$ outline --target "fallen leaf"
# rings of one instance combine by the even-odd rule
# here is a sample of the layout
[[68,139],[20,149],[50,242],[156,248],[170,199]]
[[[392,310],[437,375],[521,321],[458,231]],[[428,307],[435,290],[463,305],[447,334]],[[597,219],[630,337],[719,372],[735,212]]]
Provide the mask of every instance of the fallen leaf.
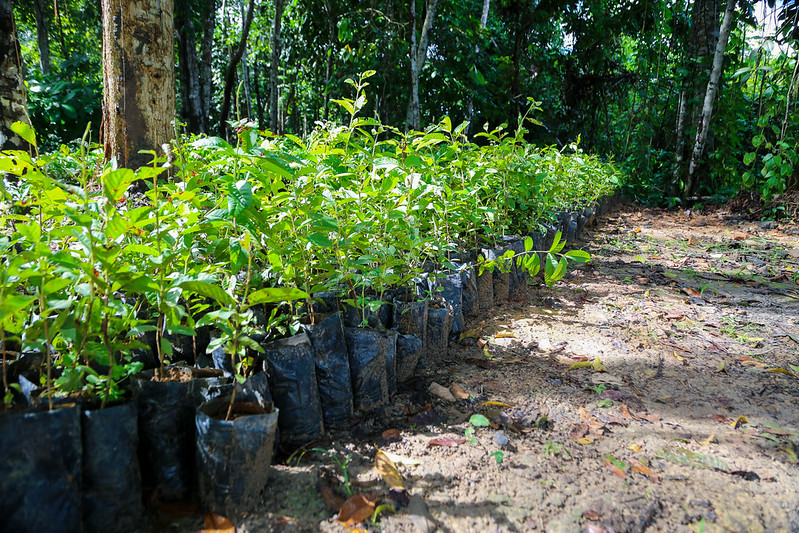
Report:
[[593,363],[589,361],[579,361],[574,363],[566,370],[571,370],[583,368],[588,368],[593,367]]
[[634,443],[629,446],[628,445],[628,449],[637,453],[639,453],[640,452],[642,448],[641,445]]
[[703,447],[707,447],[708,446],[715,441],[715,436],[716,435],[712,434],[710,436],[703,440],[698,442],[699,445]]
[[629,410],[626,405],[622,404],[620,406],[620,410],[623,416],[628,418],[632,417],[632,416]]
[[229,519],[221,515],[211,513],[207,513],[204,517],[204,529],[199,532],[202,533],[235,533],[235,527]]
[[449,389],[435,382],[431,382],[428,388],[428,392],[446,401],[455,402],[456,400],[455,396],[451,393]]
[[605,460],[605,466],[606,466],[610,469],[612,473],[618,477],[622,478],[626,478],[626,475],[624,471],[618,466],[614,464],[609,460]]
[[512,408],[513,406],[509,404],[503,402],[495,401],[487,401],[480,404],[480,407],[487,406],[492,406],[503,407]]
[[655,413],[647,414],[649,413],[640,412],[636,413],[636,417],[650,422],[653,423],[657,422],[661,420],[661,416],[659,414]]
[[404,482],[402,476],[397,468],[384,452],[379,449],[375,457],[375,467],[390,489],[404,490]]
[[630,459],[631,470],[642,474],[648,477],[655,482],[659,482],[659,477],[648,467],[636,459]]
[[676,351],[673,351],[672,356],[683,365],[687,365],[688,363],[684,358],[678,355]]
[[732,422],[732,425],[733,429],[737,429],[741,427],[742,425],[747,424],[748,424],[748,419],[744,416],[742,415],[738,417]]
[[588,445],[594,442],[595,439],[591,437],[580,437],[582,438],[575,439],[573,440],[577,443],[583,445]]
[[715,370],[718,372],[725,372],[727,371],[727,367],[726,360],[722,360]]
[[494,337],[497,338],[517,338],[517,337],[514,333],[510,332],[501,332],[496,334]]
[[376,504],[379,499],[379,495],[372,495],[356,494],[345,501],[341,508],[337,518],[338,521],[351,525],[364,521],[372,515]]
[[470,424],[476,427],[486,427],[490,426],[490,422],[487,417],[481,414],[474,414],[470,417],[469,422]]
[[317,488],[323,500],[330,510],[336,512],[340,511],[345,501],[333,488],[328,481],[324,477],[320,477],[317,483]]
[[712,420],[713,419],[717,422],[724,424],[731,424],[731,421],[732,422],[730,418],[724,415],[720,414],[715,414],[711,415]]
[[795,373],[790,370],[782,368],[770,368],[772,369],[767,369],[766,372],[777,373],[783,374],[792,377],[799,379],[799,374]]
[[605,372],[606,370],[598,355],[594,360],[592,365],[595,371],[600,372]]
[[728,465],[721,459],[711,455],[699,454],[683,448],[667,448],[662,449],[657,455],[658,457],[675,463],[702,468],[710,468],[726,472],[730,470]]
[[689,296],[700,298],[701,298],[701,293],[690,287],[684,287],[680,290],[684,293]]
[[381,436],[384,440],[391,441],[399,440],[402,438],[400,430],[396,429],[389,429],[382,432]]
[[468,441],[464,438],[442,437],[432,438],[428,443],[428,446],[436,446],[451,447],[461,445]]
[[470,396],[460,384],[456,383],[452,383],[450,387],[451,393],[457,398],[463,400],[469,399]]

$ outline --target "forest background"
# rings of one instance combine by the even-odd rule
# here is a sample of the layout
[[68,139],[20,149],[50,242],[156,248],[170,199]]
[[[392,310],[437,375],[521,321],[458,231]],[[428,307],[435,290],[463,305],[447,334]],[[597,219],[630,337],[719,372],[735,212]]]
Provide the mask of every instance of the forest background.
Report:
[[[745,190],[766,201],[766,216],[780,216],[779,194],[799,188],[799,91],[797,51],[799,2],[699,1],[548,0],[375,0],[348,2],[337,0],[175,0],[173,14],[177,128],[180,132],[230,136],[230,116],[246,117],[276,134],[306,135],[318,121],[343,121],[347,112],[332,101],[352,92],[344,80],[374,69],[362,114],[403,129],[422,129],[448,115],[453,123],[469,121],[468,134],[512,122],[529,108],[528,96],[540,102],[540,127],[530,128],[529,142],[562,147],[578,141],[582,149],[618,163],[626,172],[628,192],[657,205],[725,199]],[[39,136],[39,150],[48,151],[80,138],[90,121],[93,139],[100,138],[103,92],[103,10],[112,4],[98,0],[19,0],[13,4],[13,19],[20,46],[29,117]]]

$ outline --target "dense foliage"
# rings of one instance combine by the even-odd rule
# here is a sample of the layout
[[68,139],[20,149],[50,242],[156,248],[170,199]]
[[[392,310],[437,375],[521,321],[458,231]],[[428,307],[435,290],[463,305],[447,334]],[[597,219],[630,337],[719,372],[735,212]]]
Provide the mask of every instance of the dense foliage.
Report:
[[[217,131],[226,94],[241,81],[243,90],[239,98],[243,116],[276,133],[309,136],[318,121],[347,121],[347,112],[330,101],[347,90],[345,80],[363,71],[374,70],[372,97],[363,111],[386,125],[405,130],[411,89],[409,55],[428,13],[432,14],[428,45],[418,74],[422,125],[438,124],[444,116],[471,123],[464,131],[471,136],[487,125],[490,131],[526,112],[528,96],[541,102],[541,128],[530,129],[525,140],[563,147],[580,140],[585,151],[618,161],[630,174],[629,192],[654,203],[676,202],[690,198],[726,197],[746,188],[768,200],[797,186],[797,139],[799,135],[796,30],[799,13],[796,2],[738,0],[734,5],[734,26],[724,58],[724,69],[695,186],[683,191],[724,5],[718,0],[621,2],[603,0],[535,1],[525,0],[411,1],[274,0],[257,4],[241,62],[235,65],[235,83],[227,87],[224,79],[250,3],[245,0],[191,2],[175,0],[177,34],[191,39],[187,45],[209,68],[193,75],[183,68],[187,55],[185,46],[177,55],[179,86],[212,83],[209,131]],[[39,0],[16,4],[17,21],[30,87],[31,115],[46,150],[75,139],[89,120],[97,128],[100,44],[98,2],[72,0],[58,3],[59,12],[46,5],[44,21],[37,26],[33,10]],[[36,31],[42,25],[50,37],[53,72],[43,76],[36,67],[42,47]],[[198,132],[183,100],[183,118],[193,134]],[[276,8],[283,30],[275,34]]]
[[[74,151],[68,148],[35,158],[22,151],[6,151],[0,157],[0,170],[18,177],[8,184],[1,210],[0,320],[5,374],[9,345],[45,354],[48,379],[60,395],[80,391],[108,400],[120,394],[119,381],[142,368],[131,356],[146,332],[155,335],[155,348],[162,362],[171,360],[174,335],[194,335],[199,326],[210,325],[222,332],[211,348],[224,347],[246,376],[249,352],[260,348],[249,336],[256,329],[272,336],[290,332],[299,319],[313,320],[310,294],[334,290],[355,307],[368,306],[388,289],[411,286],[426,264],[447,265],[452,253],[496,244],[503,235],[535,233],[556,209],[587,206],[599,197],[613,192],[619,184],[619,171],[573,146],[537,148],[524,141],[526,117],[512,131],[499,128],[478,133],[479,146],[464,136],[465,123],[453,127],[449,117],[422,132],[405,132],[358,114],[366,105],[366,74],[352,84],[353,98],[335,100],[349,118],[345,124],[322,123],[304,138],[266,133],[244,118],[235,123],[237,139],[234,145],[219,137],[180,137],[172,164],[154,158],[153,164],[134,172],[103,161],[102,154],[84,139]],[[561,253],[564,244],[556,242],[546,261],[546,282],[557,281],[569,261],[584,261],[588,255],[579,251]],[[521,262],[533,271],[541,267],[528,239]],[[129,184],[145,179],[150,189],[142,196],[130,196]],[[33,132],[16,125],[25,138],[34,141]]]

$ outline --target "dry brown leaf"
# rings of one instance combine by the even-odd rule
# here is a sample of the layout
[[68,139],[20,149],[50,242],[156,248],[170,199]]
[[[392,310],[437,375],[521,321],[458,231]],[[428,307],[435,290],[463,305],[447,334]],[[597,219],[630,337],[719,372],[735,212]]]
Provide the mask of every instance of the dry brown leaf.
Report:
[[468,399],[470,395],[465,390],[460,384],[456,383],[452,383],[450,386],[450,390],[455,397],[459,399],[464,400]]
[[659,477],[648,467],[639,461],[635,459],[630,459],[629,463],[631,466],[631,470],[645,475],[655,482],[659,482]]
[[690,287],[684,287],[680,290],[682,290],[682,292],[689,296],[697,297],[701,298],[701,293],[698,291]]
[[457,446],[465,443],[466,439],[462,438],[442,437],[432,438],[428,443],[428,446],[439,446],[448,447]]
[[599,520],[601,519],[603,515],[597,511],[592,509],[587,509],[589,510],[584,511],[582,515],[583,519],[594,520]]
[[390,489],[404,490],[404,482],[402,476],[394,464],[383,451],[378,450],[375,457],[375,467]]
[[620,410],[623,416],[629,418],[633,417],[632,416],[628,408],[625,404],[620,404]]
[[381,436],[384,440],[394,440],[401,439],[401,431],[395,428],[384,430]]
[[356,494],[345,501],[340,510],[337,520],[345,524],[352,525],[364,521],[372,515],[376,504],[379,499],[379,495],[372,495]]
[[623,478],[627,477],[626,476],[625,472],[619,467],[618,466],[613,464],[610,460],[606,460],[605,462],[605,466],[606,466],[610,469],[612,473],[618,477]]
[[317,488],[323,500],[330,510],[336,512],[340,511],[345,501],[324,478],[320,478],[317,484]]
[[512,408],[513,406],[509,404],[503,402],[495,401],[487,401],[480,404],[480,407],[488,406],[503,407]]
[[199,532],[202,533],[235,533],[235,527],[231,521],[224,516],[211,513],[209,513],[204,516],[204,529]]

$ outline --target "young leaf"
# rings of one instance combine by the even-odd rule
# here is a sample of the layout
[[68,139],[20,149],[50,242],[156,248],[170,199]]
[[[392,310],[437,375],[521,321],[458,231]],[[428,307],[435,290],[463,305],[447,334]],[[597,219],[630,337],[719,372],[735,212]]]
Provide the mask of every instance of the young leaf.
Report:
[[[558,247],[561,241],[562,233],[559,229],[555,235],[553,239],[553,242],[550,248],[549,252],[552,253],[556,253],[560,251]],[[561,248],[562,250],[562,245]]]
[[526,252],[530,252],[533,250],[534,244],[533,238],[529,236],[525,238],[524,243],[524,251]]
[[490,424],[489,420],[485,416],[481,414],[473,414],[469,419],[470,424],[476,427],[488,427]]
[[254,292],[249,295],[249,301],[248,306],[266,303],[278,303],[286,301],[290,301],[304,299],[310,297],[305,291],[294,288],[265,288]]
[[187,291],[193,292],[201,296],[212,298],[222,305],[232,307],[236,303],[232,296],[225,291],[220,286],[201,281],[184,281],[178,285]]
[[245,180],[240,180],[235,185],[231,185],[228,196],[228,210],[231,217],[236,218],[248,208],[252,205],[252,190],[250,184]]
[[563,255],[578,262],[587,262],[591,260],[591,257],[589,253],[582,250],[570,250]]
[[10,127],[11,130],[18,135],[25,141],[34,146],[36,146],[36,136],[34,131],[31,126],[26,123],[19,121],[15,121]]

